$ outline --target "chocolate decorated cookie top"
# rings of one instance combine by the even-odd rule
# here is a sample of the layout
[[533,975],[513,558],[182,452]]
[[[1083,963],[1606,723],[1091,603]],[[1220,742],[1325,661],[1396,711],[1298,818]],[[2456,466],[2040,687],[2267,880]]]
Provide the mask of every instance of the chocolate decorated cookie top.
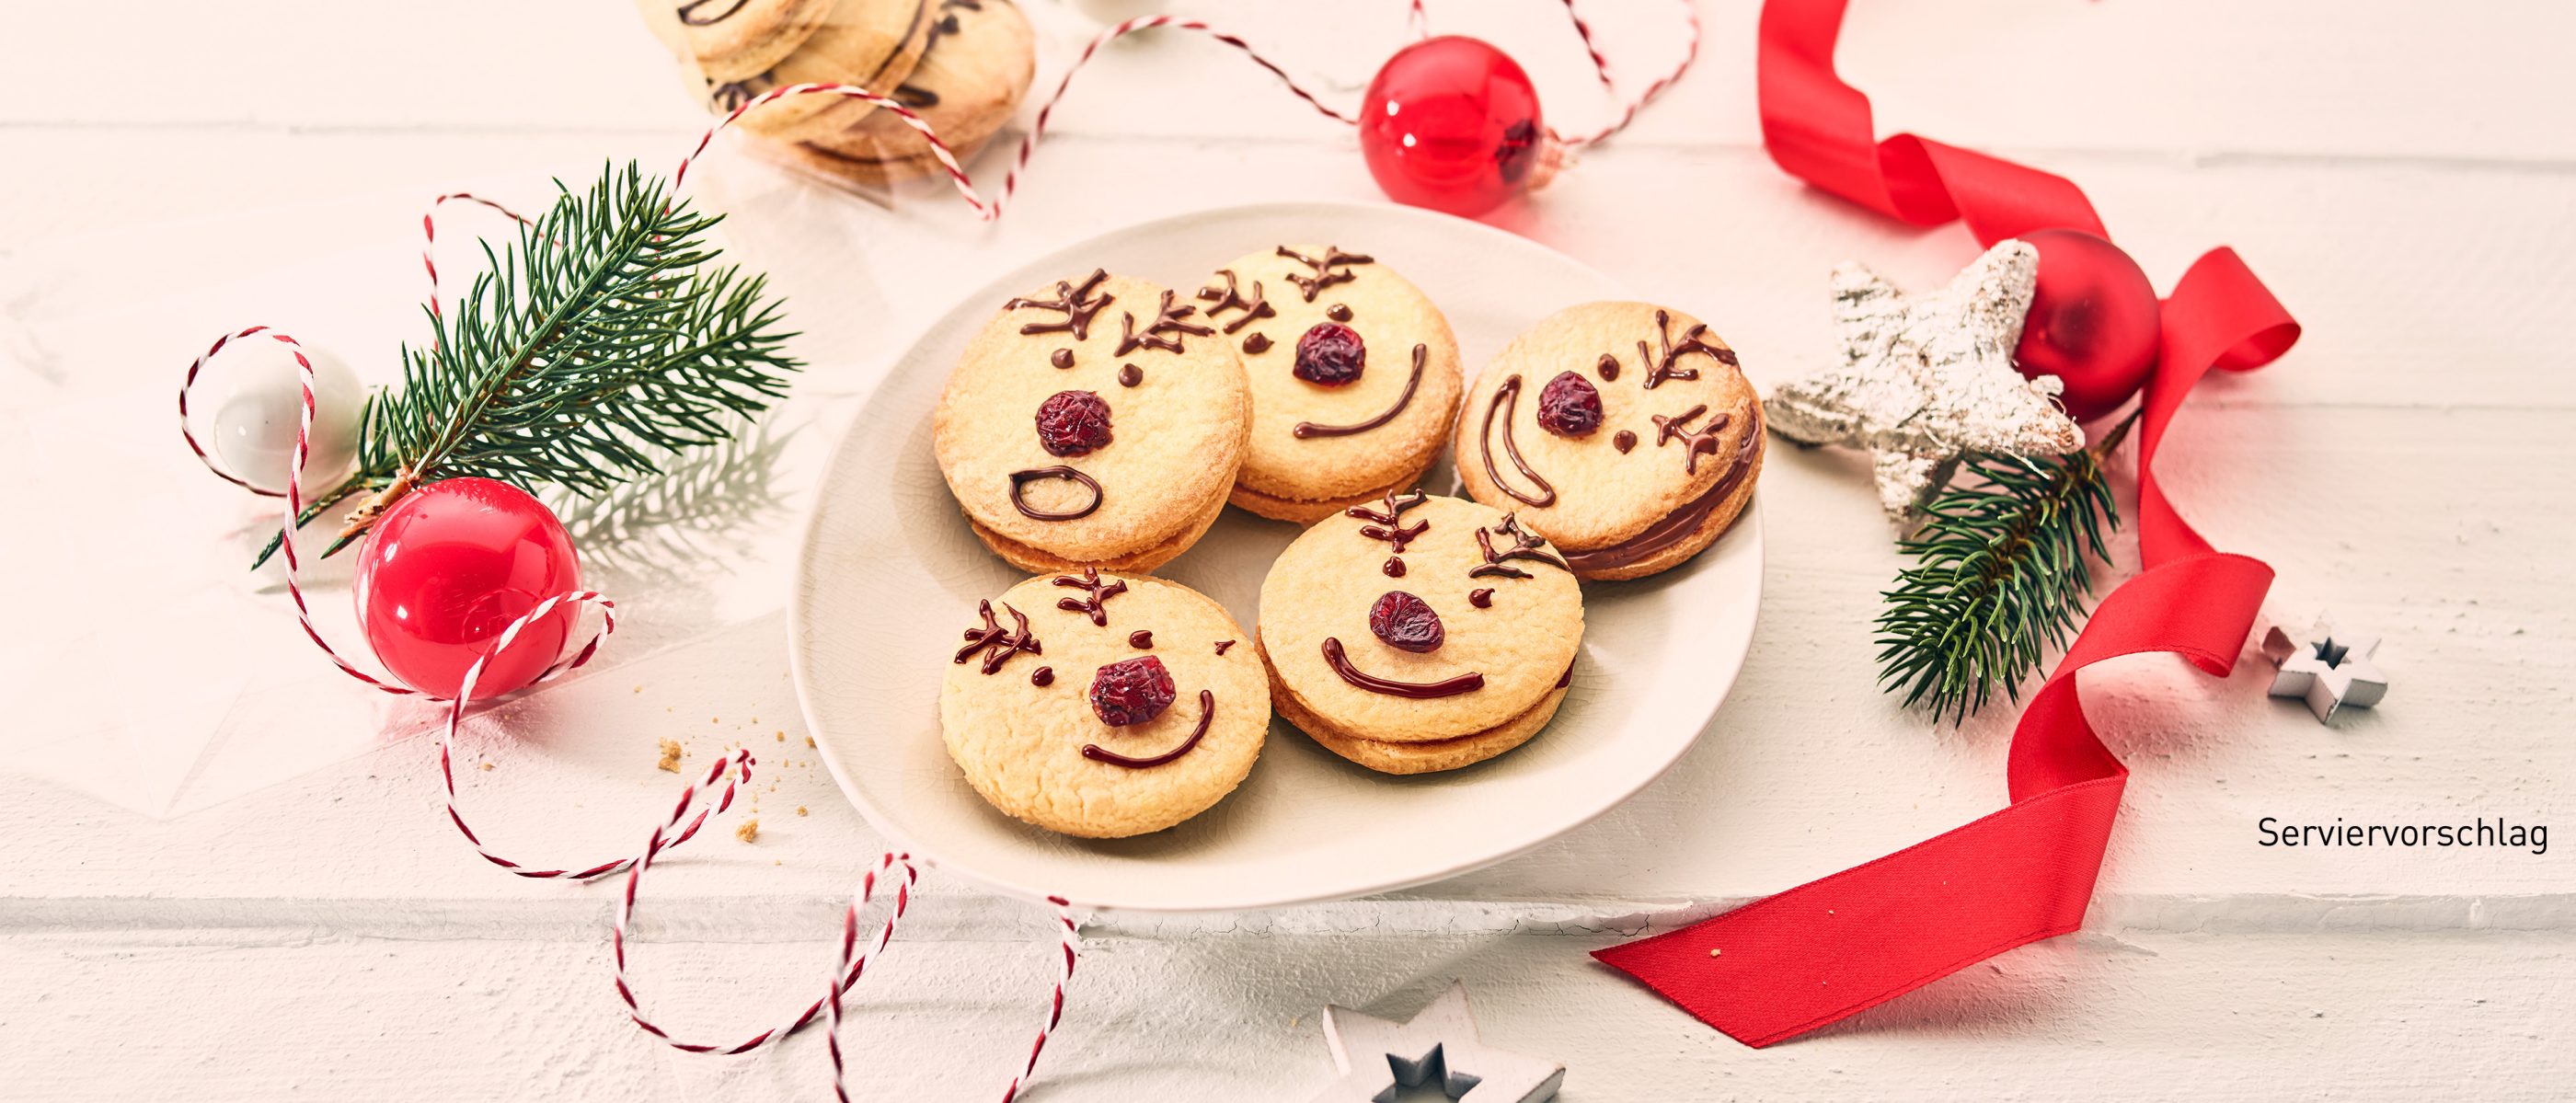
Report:
[[685,68],[721,82],[752,78],[790,55],[831,19],[842,0],[636,0],[637,10],[658,39],[680,56]]
[[1758,399],[1731,349],[1695,317],[1644,302],[1595,302],[1560,311],[1519,336],[1481,372],[1470,389],[1456,431],[1456,464],[1463,483],[1477,501],[1517,511],[1525,526],[1559,546],[1586,577],[1609,575],[1619,567],[1695,552],[1739,510],[1757,471],[1763,437]]
[[[895,89],[913,72],[934,32],[936,0],[839,0],[820,5],[822,14],[808,26],[777,21],[764,37],[739,35],[751,50],[734,58],[709,58],[683,43],[683,75],[709,111],[724,115],[774,88],[803,83],[838,82],[876,89]],[[742,116],[736,125],[762,135],[794,142],[835,134],[876,112],[875,106],[864,101],[828,95],[805,95],[771,102]],[[683,38],[749,28],[741,22],[756,15],[769,0],[747,0],[734,15],[702,27],[684,29]],[[694,10],[712,16],[734,6],[734,0],[714,0]]]
[[1239,482],[1260,499],[1238,502],[1272,515],[1304,519],[1336,507],[1301,509],[1294,505],[1374,494],[1398,483],[1408,486],[1437,454],[1457,404],[1460,374],[1456,341],[1440,311],[1386,261],[1356,248],[1320,243],[1287,243],[1258,250],[1227,263],[1196,292],[1196,300],[1243,357],[1253,395],[1254,425]]
[[935,641],[945,665],[941,710],[944,743],[968,782],[998,810],[1041,827],[1086,837],[1118,837],[1168,828],[1213,805],[1241,781],[1260,752],[1270,715],[1267,681],[1259,660],[1248,651],[1217,647],[1242,636],[1234,621],[1212,601],[1176,583],[1143,576],[1085,573],[1035,576],[986,602],[959,623],[964,632]]
[[1152,283],[1096,271],[1074,274],[1008,300],[970,342],[951,375],[934,418],[934,449],[953,493],[989,544],[1023,566],[1126,563],[1143,554],[1167,559],[1202,531],[1225,500],[1250,422],[1250,399],[1236,354],[1185,298]]
[[[1012,0],[936,0],[928,45],[912,72],[890,94],[928,122],[961,158],[1006,123],[1031,82],[1034,69],[1034,31]],[[930,158],[929,147],[912,128],[891,112],[872,112],[845,131],[813,142],[832,155],[883,165]]]
[[1472,501],[1413,493],[1395,494],[1317,523],[1280,555],[1264,582],[1258,638],[1282,688],[1329,733],[1387,743],[1456,739],[1506,725],[1551,697],[1578,652],[1583,628],[1582,597],[1575,577],[1545,542],[1529,534],[1509,515]]

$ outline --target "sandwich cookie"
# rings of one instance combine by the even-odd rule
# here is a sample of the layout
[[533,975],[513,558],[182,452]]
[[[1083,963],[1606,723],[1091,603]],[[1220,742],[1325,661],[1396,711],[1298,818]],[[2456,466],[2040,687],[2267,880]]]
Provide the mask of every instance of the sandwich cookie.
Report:
[[1678,565],[1711,545],[1741,514],[1753,494],[1764,452],[1761,404],[1731,349],[1696,318],[1645,302],[1597,302],[1567,308],[1520,335],[1478,376],[1457,424],[1455,463],[1467,492],[1479,502],[1514,511],[1529,529],[1546,537],[1581,578],[1612,580],[1647,576]]
[[1251,400],[1236,352],[1182,295],[1152,283],[1093,270],[1011,298],[968,344],[946,385],[933,419],[933,450],[947,482],[977,535],[1001,557],[1031,573],[1077,569],[1147,572],[1187,550],[1222,512],[1251,427]]
[[[897,90],[915,69],[937,29],[939,0],[836,0],[826,20],[780,58],[749,74],[729,75],[683,63],[683,71],[705,108],[724,115],[774,88],[803,83],[840,83],[857,85],[901,99]],[[774,101],[744,115],[734,124],[761,136],[788,142],[828,138],[882,113],[869,101],[815,93]]]
[[686,69],[721,82],[752,78],[783,60],[832,19],[838,7],[850,0],[637,0],[637,8],[657,38],[679,56]]
[[1271,677],[1273,708],[1328,750],[1382,773],[1417,773],[1456,768],[1500,755],[1534,736],[1553,715],[1569,687],[1584,624],[1580,586],[1553,547],[1503,512],[1466,500],[1413,492],[1385,494],[1376,504],[1347,509],[1317,523],[1282,552],[1264,581],[1257,638]]
[[[921,62],[888,94],[919,114],[961,160],[1006,125],[1027,91],[1034,73],[1034,34],[1026,18],[1010,0],[941,0]],[[860,183],[877,184],[929,174],[942,169],[920,134],[891,112],[876,111],[835,132],[807,138],[791,152],[800,164]]]
[[1111,839],[1162,830],[1187,820],[1219,802],[1245,778],[1259,754],[1271,716],[1266,678],[1250,648],[1235,648],[1243,633],[1219,605],[1182,585],[1153,578],[1086,571],[1028,579],[972,611],[946,669],[940,708],[944,745],[970,785],[995,809],[1036,826],[1074,836]]
[[1461,387],[1457,343],[1445,318],[1423,294],[1384,262],[1331,245],[1302,243],[1277,246],[1239,258],[1218,271],[1195,295],[1205,315],[1241,353],[1253,393],[1254,420],[1250,443],[1232,495],[1232,503],[1264,516],[1306,524],[1414,485],[1445,444]]

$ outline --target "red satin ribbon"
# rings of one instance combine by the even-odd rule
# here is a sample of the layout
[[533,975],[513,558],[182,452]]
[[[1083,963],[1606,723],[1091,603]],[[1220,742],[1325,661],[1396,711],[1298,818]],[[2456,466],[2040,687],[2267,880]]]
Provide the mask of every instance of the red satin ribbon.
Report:
[[[2095,735],[2083,712],[2075,673],[2104,659],[2149,652],[2175,653],[2214,677],[2229,673],[2273,575],[2260,560],[2217,552],[2178,515],[2156,481],[2152,462],[2171,420],[2191,388],[2212,368],[2241,371],[2268,364],[2295,343],[2299,326],[2231,250],[2220,248],[2201,256],[2163,301],[2161,359],[2145,389],[2138,467],[2142,572],[2106,596],[2019,721],[2009,757],[2009,807],[1925,842],[1677,931],[1595,953],[1737,1040],[1759,1048],[1830,1024],[2016,946],[2079,928],[2116,818],[2127,771]],[[1759,96],[1766,146],[1783,170],[1862,206],[1921,226],[1961,219],[1982,243],[2059,226],[2103,234],[2100,220],[2080,190],[2064,178],[1908,134],[1875,142],[1869,100],[1834,74],[1831,59],[1845,0],[1768,0],[1760,24]]]

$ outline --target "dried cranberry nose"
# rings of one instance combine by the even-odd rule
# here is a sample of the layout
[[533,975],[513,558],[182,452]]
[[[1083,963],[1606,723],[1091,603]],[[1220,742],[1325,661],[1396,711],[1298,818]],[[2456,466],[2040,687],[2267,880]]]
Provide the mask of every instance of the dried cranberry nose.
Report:
[[1107,445],[1112,441],[1111,417],[1108,405],[1094,392],[1069,390],[1056,393],[1043,401],[1036,414],[1036,428],[1041,444],[1052,456],[1065,457],[1084,455]]
[[1413,653],[1429,653],[1438,649],[1445,640],[1445,631],[1438,614],[1416,595],[1400,591],[1391,591],[1381,596],[1372,606],[1369,616],[1370,629],[1380,640],[1397,649]]
[[1144,656],[1098,667],[1089,691],[1090,701],[1095,714],[1108,726],[1121,727],[1149,722],[1162,713],[1175,699],[1177,692],[1173,678],[1158,657]]
[[1593,384],[1573,371],[1566,371],[1551,379],[1539,393],[1536,419],[1541,427],[1551,433],[1566,437],[1584,437],[1596,431],[1604,417],[1602,402]]
[[1353,382],[1361,375],[1365,362],[1365,347],[1360,334],[1346,326],[1325,321],[1312,326],[1298,341],[1293,372],[1296,377],[1319,385],[1336,386]]

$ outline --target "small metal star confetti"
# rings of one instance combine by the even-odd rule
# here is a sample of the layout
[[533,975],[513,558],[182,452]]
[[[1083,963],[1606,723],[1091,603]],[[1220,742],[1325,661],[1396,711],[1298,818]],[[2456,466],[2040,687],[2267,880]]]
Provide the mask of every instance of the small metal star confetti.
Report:
[[1463,983],[1453,982],[1452,988],[1402,1025],[1332,1005],[1324,1011],[1325,1035],[1337,1068],[1343,1074],[1314,1097],[1311,1103],[1392,1103],[1404,1090],[1434,1082],[1446,1097],[1465,1103],[1542,1103],[1554,1099],[1566,1072],[1564,1065],[1488,1047],[1480,1043]]
[[1837,331],[1844,345],[1844,366],[1783,385],[1763,404],[1770,429],[1799,443],[1848,445],[1873,451],[1878,492],[1888,516],[1903,523],[1919,519],[1921,507],[1945,484],[1965,451],[2026,456],[2065,454],[2083,447],[2081,432],[2054,399],[2063,387],[2054,376],[2025,380],[2012,364],[2035,281],[2037,251],[2024,241],[2006,240],[1993,247],[1938,292],[1911,298],[1865,267],[1844,264],[1833,272]]
[[2295,639],[2276,625],[2267,631],[2261,646],[2262,653],[2279,668],[2269,691],[2271,696],[2302,698],[2320,722],[2327,722],[2342,707],[2365,708],[2375,706],[2384,696],[2388,687],[2386,676],[2371,662],[2379,637],[2336,634],[2327,623],[2321,621],[2300,637]]

